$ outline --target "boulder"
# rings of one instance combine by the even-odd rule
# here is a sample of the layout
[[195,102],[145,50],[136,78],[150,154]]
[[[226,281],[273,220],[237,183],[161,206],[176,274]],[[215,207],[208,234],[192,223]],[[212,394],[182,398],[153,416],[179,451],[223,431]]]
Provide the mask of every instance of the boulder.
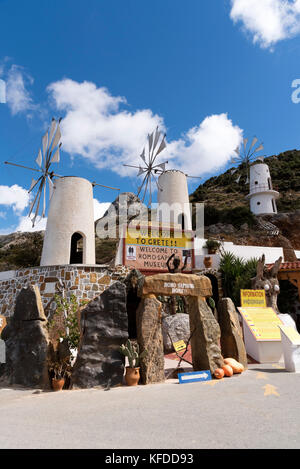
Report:
[[106,387],[122,385],[125,362],[125,358],[119,351],[119,347],[127,341],[128,337],[128,321],[126,307],[126,286],[120,282],[115,282],[99,296],[92,300],[81,312],[81,326],[82,334],[77,357],[72,374],[72,388],[89,388],[97,386]]
[[230,298],[222,298],[218,304],[218,319],[221,331],[221,350],[224,358],[233,358],[239,362],[242,363],[245,369],[247,368],[247,355],[243,339],[242,331],[240,326],[238,317],[234,303]]
[[163,342],[164,346],[164,351],[166,354],[174,352],[173,342],[176,342],[182,340],[187,344],[190,336],[190,320],[188,314],[181,313],[177,313],[177,314],[164,317],[162,323]]
[[192,359],[194,371],[210,370],[213,375],[216,368],[222,367],[224,363],[220,347],[220,327],[206,301],[200,298],[189,297],[188,300],[189,305],[190,327],[191,333],[193,333],[191,340],[192,354]]
[[161,304],[154,296],[152,297],[143,298],[137,311],[137,340],[140,347],[140,353],[147,349],[147,354],[145,358],[141,359],[141,368],[140,372],[141,376],[141,383],[146,384],[161,382],[165,380],[164,367],[164,353],[162,331]]
[[28,387],[48,388],[50,386],[49,381],[47,362],[49,340],[46,326],[47,322],[44,312],[38,287],[34,286],[35,287],[23,288],[16,299],[16,304],[13,316],[9,319],[8,324],[3,331],[1,337],[5,342],[6,350],[6,359],[5,372],[2,380],[13,386],[16,384]]

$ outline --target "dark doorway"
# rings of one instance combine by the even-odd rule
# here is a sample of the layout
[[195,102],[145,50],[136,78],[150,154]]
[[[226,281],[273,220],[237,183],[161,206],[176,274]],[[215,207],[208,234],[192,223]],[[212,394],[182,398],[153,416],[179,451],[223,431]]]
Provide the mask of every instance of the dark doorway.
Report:
[[70,263],[71,264],[82,264],[83,262],[83,236],[79,233],[75,233],[72,235],[71,242]]
[[132,340],[137,338],[136,316],[136,313],[139,306],[141,300],[142,299],[137,296],[137,289],[135,288],[131,288],[128,290],[127,297],[127,303],[126,303],[128,319],[128,329],[129,339],[133,339]]

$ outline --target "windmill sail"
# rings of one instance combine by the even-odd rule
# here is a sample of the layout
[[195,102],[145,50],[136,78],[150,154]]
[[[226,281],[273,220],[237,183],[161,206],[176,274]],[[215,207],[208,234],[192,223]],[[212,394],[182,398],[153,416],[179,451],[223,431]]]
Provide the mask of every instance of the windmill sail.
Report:
[[139,157],[143,160],[144,166],[136,166],[124,164],[124,166],[135,168],[138,170],[137,176],[140,176],[144,174],[143,180],[137,191],[137,196],[141,198],[142,202],[144,202],[147,195],[147,191],[149,191],[148,200],[148,206],[152,205],[152,181],[155,182],[158,189],[161,190],[161,189],[155,176],[164,172],[166,167],[167,162],[160,163],[156,164],[155,160],[160,153],[166,148],[165,135],[161,138],[162,134],[157,127],[155,131],[148,135],[148,152],[145,147]]
[[[238,166],[230,171],[232,175],[239,172],[238,178],[236,180],[237,183],[239,183],[243,175],[246,177],[245,184],[249,184],[249,169],[251,164],[258,159],[264,158],[256,155],[264,148],[263,143],[256,147],[258,141],[257,137],[253,137],[253,138],[247,149],[247,146],[249,141],[248,137],[243,139],[243,145],[238,147],[234,152],[238,155],[230,159],[232,163]],[[244,182],[244,176],[243,179]]]
[[59,123],[53,118],[52,120],[50,128],[44,135],[42,139],[42,145],[37,157],[36,162],[39,167],[42,174],[40,178],[37,181],[33,179],[29,190],[30,193],[38,186],[36,193],[30,207],[29,216],[33,214],[32,223],[34,226],[39,214],[40,208],[42,204],[41,217],[45,217],[46,213],[46,185],[48,182],[49,192],[49,198],[51,199],[53,192],[53,184],[52,179],[54,175],[50,168],[52,163],[59,163],[60,159],[60,153],[61,143],[60,145],[61,133]]

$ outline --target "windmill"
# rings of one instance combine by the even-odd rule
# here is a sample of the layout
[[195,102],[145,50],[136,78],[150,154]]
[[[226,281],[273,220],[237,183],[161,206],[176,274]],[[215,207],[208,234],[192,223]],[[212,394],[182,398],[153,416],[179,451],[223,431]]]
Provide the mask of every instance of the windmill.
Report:
[[[141,200],[144,204],[148,188],[149,190],[148,207],[150,207],[152,203],[152,180],[156,184],[158,191],[161,192],[164,190],[161,184],[159,184],[159,177],[166,172],[167,161],[161,163],[157,163],[156,159],[161,152],[167,147],[165,139],[166,139],[166,134],[162,134],[157,127],[155,131],[148,135],[148,145],[145,146],[140,156],[143,162],[138,166],[125,164],[122,166],[138,169],[137,177],[144,176],[141,184],[138,188],[137,194],[138,198],[143,193]],[[184,176],[189,178],[200,179],[201,178],[185,174]]]
[[[48,182],[49,201],[51,201],[54,186],[53,181],[54,178],[62,178],[64,177],[53,172],[51,167],[52,163],[60,163],[60,150],[62,145],[61,141],[61,132],[60,127],[61,117],[58,121],[53,117],[51,124],[42,138],[42,144],[35,161],[39,169],[26,166],[5,161],[4,163],[41,173],[40,177],[37,179],[32,178],[31,186],[28,191],[30,193],[34,193],[33,201],[31,203],[28,215],[31,219],[33,228],[40,212],[43,219],[46,213],[46,194],[47,190],[46,187]],[[92,186],[100,186],[115,190],[120,190],[115,188],[92,182]]]
[[237,156],[233,157],[230,161],[233,165],[234,164],[239,166],[231,171],[231,175],[238,174],[238,178],[234,181],[239,184],[242,177],[245,174],[244,169],[246,173],[246,178],[245,185],[249,184],[249,170],[250,166],[253,162],[258,160],[263,161],[264,157],[257,154],[265,148],[261,142],[257,147],[258,140],[257,137],[254,137],[250,145],[248,145],[249,139],[244,137],[243,143],[236,148],[235,152]]
[[157,176],[165,171],[166,165],[169,162],[167,161],[157,164],[156,159],[161,152],[166,148],[166,144],[165,140],[166,134],[162,134],[157,127],[155,131],[148,135],[148,145],[145,146],[140,156],[143,162],[138,166],[125,164],[122,166],[134,168],[138,169],[137,177],[144,175],[142,183],[138,188],[137,196],[139,197],[143,192],[143,195],[141,200],[144,204],[144,202],[148,188],[149,186],[149,191],[148,206],[151,206],[152,202],[152,181],[156,182],[157,189],[162,190],[159,185],[157,180]]

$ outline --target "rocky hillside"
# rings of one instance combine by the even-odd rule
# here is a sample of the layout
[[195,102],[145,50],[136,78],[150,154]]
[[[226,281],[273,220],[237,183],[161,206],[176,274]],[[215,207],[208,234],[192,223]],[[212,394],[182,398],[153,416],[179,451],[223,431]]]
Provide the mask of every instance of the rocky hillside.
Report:
[[[213,216],[216,222],[217,210],[221,211],[219,217],[222,218],[222,212],[227,211],[230,203],[230,208],[244,207],[248,208],[250,202],[244,197],[248,194],[249,186],[245,184],[245,170],[241,168],[242,177],[239,183],[236,182],[237,178],[236,174],[232,175],[231,170],[234,168],[231,168],[219,176],[210,178],[203,184],[198,187],[190,197],[191,202],[205,202],[207,207],[209,217]],[[291,212],[300,209],[300,151],[293,150],[265,158],[265,161],[269,166],[274,189],[280,193],[280,197],[277,202],[278,212]]]
[[241,181],[236,183],[237,175],[231,172],[232,168],[219,176],[211,178],[197,188],[190,197],[191,202],[205,202],[205,237],[212,237],[245,245],[276,246],[281,246],[287,249],[300,249],[300,151],[292,150],[264,159],[270,169],[274,189],[280,193],[280,197],[277,203],[279,214],[261,217],[266,221],[273,223],[280,231],[278,236],[272,236],[257,224],[257,220],[250,211],[248,200],[244,197],[248,194],[249,186],[245,184],[246,175],[244,167],[240,167]]

